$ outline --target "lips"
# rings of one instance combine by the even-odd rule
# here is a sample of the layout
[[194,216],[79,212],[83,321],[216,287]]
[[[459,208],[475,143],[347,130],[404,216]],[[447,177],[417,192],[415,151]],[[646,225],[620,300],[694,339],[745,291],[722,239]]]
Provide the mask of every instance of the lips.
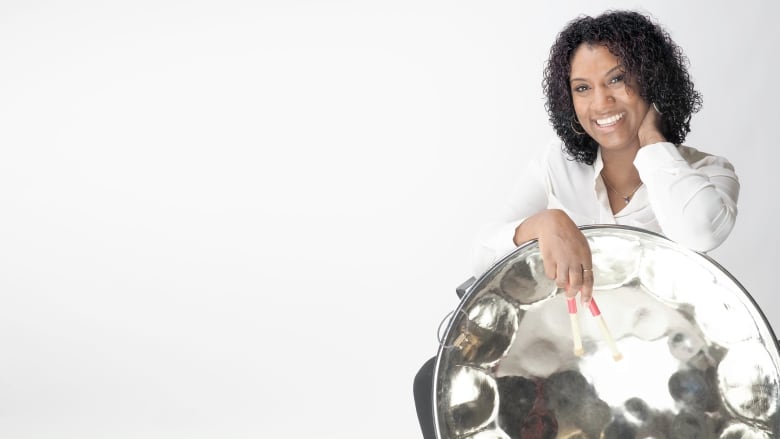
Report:
[[597,126],[602,127],[608,127],[614,125],[626,115],[625,111],[612,116],[601,119],[595,120]]

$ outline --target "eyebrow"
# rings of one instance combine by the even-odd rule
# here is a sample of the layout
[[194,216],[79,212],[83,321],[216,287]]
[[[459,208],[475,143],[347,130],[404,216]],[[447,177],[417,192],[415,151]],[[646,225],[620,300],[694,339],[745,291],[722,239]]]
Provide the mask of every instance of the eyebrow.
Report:
[[[622,70],[623,66],[619,64],[617,65],[606,72],[605,77],[609,76],[616,70]],[[570,78],[570,83],[574,81],[582,81],[587,82],[587,80],[583,78]]]

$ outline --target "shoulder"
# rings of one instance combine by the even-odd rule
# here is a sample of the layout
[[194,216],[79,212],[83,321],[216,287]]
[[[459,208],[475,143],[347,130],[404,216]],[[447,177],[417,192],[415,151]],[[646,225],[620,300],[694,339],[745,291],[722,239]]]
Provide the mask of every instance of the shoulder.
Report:
[[577,189],[593,179],[593,166],[579,162],[570,157],[564,149],[562,141],[556,138],[545,145],[529,163],[527,170],[528,174],[537,180],[543,182],[549,193],[560,193]]
[[567,170],[565,171],[582,170],[592,168],[592,166],[575,160],[566,152],[563,142],[560,139],[556,138],[549,141],[545,148],[541,152],[537,160],[542,166],[542,167],[552,171],[557,170]]
[[713,166],[726,168],[733,171],[734,169],[733,165],[724,157],[708,153],[687,145],[677,145],[677,150],[682,158],[694,168],[699,168]]

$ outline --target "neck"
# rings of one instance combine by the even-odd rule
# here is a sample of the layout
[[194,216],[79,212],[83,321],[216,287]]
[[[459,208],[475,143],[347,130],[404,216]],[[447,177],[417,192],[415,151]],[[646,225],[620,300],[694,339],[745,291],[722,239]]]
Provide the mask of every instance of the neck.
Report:
[[633,162],[638,152],[639,148],[623,148],[616,150],[600,147],[601,158],[605,168],[615,166],[621,168],[626,167],[633,164]]
[[641,181],[637,170],[633,164],[638,149],[624,150],[617,151],[611,150],[606,150],[602,148],[601,155],[603,166],[601,172],[609,181],[613,185],[619,187],[636,185]]

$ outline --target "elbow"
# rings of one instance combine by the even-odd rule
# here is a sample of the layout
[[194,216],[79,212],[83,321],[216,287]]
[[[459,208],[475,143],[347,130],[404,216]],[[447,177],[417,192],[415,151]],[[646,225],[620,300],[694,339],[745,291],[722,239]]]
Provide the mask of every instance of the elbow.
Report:
[[482,228],[478,234],[472,253],[472,267],[473,275],[478,278],[495,264],[499,260],[517,247],[513,240],[518,221],[510,221],[508,222],[490,223]]
[[737,213],[736,206],[728,206],[724,204],[717,209],[709,211],[702,210],[688,216],[683,226],[678,229],[672,228],[667,236],[673,240],[678,242],[695,251],[706,253],[715,249],[723,243],[731,232],[735,224]]
[[497,259],[495,252],[483,246],[477,245],[473,252],[471,263],[472,275],[476,278],[480,278],[484,272],[485,272],[494,264]]

